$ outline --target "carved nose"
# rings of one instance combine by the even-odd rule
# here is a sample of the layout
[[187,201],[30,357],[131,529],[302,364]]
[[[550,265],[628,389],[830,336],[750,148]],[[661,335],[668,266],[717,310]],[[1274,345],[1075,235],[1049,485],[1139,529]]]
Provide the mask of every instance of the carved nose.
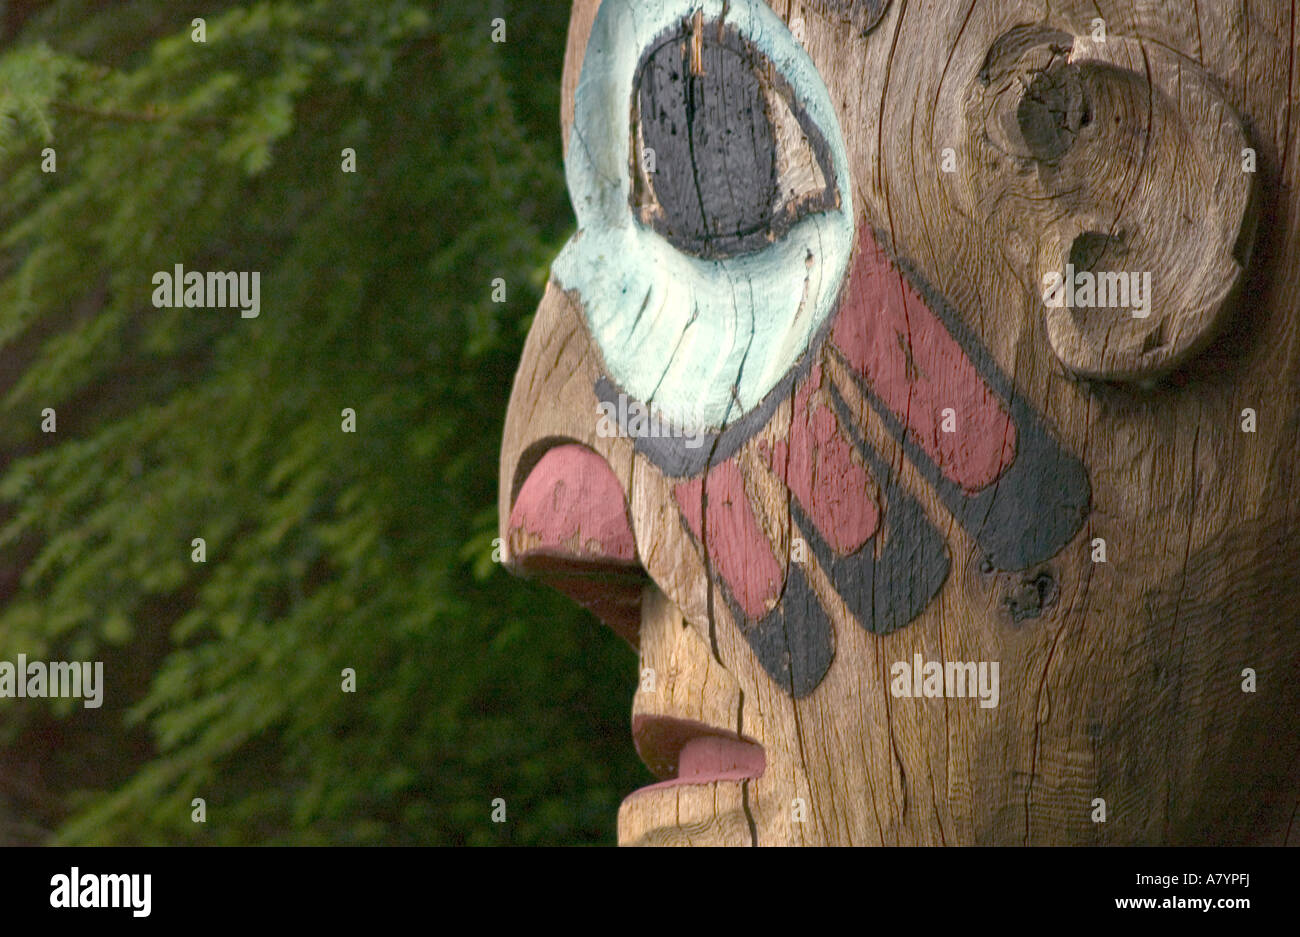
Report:
[[622,486],[605,459],[583,445],[567,443],[548,448],[528,473],[512,505],[508,524],[507,565],[516,573],[541,580],[583,605],[633,646],[638,649],[642,592],[649,580],[636,555],[635,543]]

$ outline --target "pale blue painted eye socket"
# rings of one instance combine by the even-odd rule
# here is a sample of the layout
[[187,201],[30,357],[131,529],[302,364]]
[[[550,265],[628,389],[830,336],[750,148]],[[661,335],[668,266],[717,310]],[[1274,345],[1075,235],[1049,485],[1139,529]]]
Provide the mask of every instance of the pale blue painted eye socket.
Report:
[[702,260],[678,249],[633,213],[633,111],[638,65],[656,38],[699,11],[710,24],[723,16],[724,0],[603,0],[593,26],[575,98],[575,111],[565,173],[580,229],[553,264],[552,275],[561,286],[580,293],[589,328],[611,378],[631,396],[647,403],[676,427],[701,431],[720,429],[755,408],[805,353],[834,309],[849,260],[854,233],[850,176],[843,136],[830,97],[812,61],[779,18],[760,0],[728,0],[724,22],[767,58],[825,142],[837,200],[800,219],[767,245],[736,256]]

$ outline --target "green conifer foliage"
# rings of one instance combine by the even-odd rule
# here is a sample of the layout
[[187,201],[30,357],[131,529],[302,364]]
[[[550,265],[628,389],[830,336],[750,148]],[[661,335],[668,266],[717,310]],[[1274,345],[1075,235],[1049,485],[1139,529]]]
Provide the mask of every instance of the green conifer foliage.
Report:
[[[560,169],[558,99],[567,5],[351,1],[109,4],[69,0],[32,5],[0,47],[0,657],[105,661],[105,703],[94,711],[75,701],[0,701],[0,840],[120,843],[481,843],[610,842],[618,799],[646,777],[632,757],[625,712],[636,680],[633,655],[561,598],[507,577],[491,559],[499,436],[515,362],[550,261],[571,222]],[[261,272],[260,316],[246,320],[233,309],[154,308],[152,276],[179,263],[189,270]],[[491,43],[491,16],[510,19],[509,43]],[[489,822],[493,797],[507,799],[509,823]],[[493,278],[508,281],[509,303],[491,302]],[[192,798],[206,799],[207,823],[191,822]],[[206,43],[191,40],[192,17],[206,18]],[[43,409],[57,411],[57,432],[41,432]],[[343,668],[356,670],[356,693],[341,692]],[[345,407],[356,411],[356,433],[340,431]],[[342,172],[343,149],[355,149],[357,172]],[[190,559],[195,537],[206,541],[206,563]],[[54,149],[58,171],[42,172],[44,149]]]

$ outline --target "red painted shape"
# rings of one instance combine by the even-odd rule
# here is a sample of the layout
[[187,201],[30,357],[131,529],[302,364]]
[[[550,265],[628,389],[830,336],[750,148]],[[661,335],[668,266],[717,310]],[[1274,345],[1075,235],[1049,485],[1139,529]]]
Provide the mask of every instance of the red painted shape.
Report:
[[512,508],[509,525],[511,531],[525,534],[532,550],[552,550],[572,556],[590,557],[631,563],[635,558],[635,546],[622,487],[604,459],[593,451],[577,444],[566,444],[548,450],[527,477]]
[[[832,342],[946,476],[971,494],[993,483],[1015,460],[1017,429],[991,389],[923,299],[882,250],[868,226],[863,226],[844,302],[833,327]],[[956,432],[943,433],[943,409],[955,410]]]
[[677,484],[674,493],[687,524],[698,539],[705,539],[701,533],[701,494],[706,489],[708,500],[707,548],[712,563],[728,586],[743,611],[750,620],[762,619],[778,600],[783,582],[783,573],[770,543],[761,528],[749,503],[742,474],[733,458],[715,466],[707,473],[707,490],[703,478]]
[[779,440],[774,449],[760,442],[760,450],[775,473],[786,483],[830,547],[839,555],[848,555],[862,547],[876,532],[879,522],[879,507],[870,494],[874,486],[865,469],[851,458],[852,446],[844,434],[836,414],[820,400],[812,401],[812,394],[821,385],[821,367],[819,363],[802,382],[795,396],[793,417],[788,440]]
[[717,736],[701,736],[690,740],[681,750],[678,765],[678,780],[699,783],[721,780],[737,780],[761,777],[765,769],[765,753],[761,747],[741,740]]
[[693,721],[670,717],[641,714],[633,717],[633,736],[636,748],[644,763],[662,782],[641,790],[660,789],[681,784],[696,784],[759,778],[764,772],[766,765],[765,750],[758,743],[717,727]]
[[635,545],[622,488],[604,458],[582,446],[568,443],[548,450],[529,474],[521,488],[510,515],[511,562],[521,573],[536,576],[590,610],[635,648],[639,643],[641,597],[646,577],[635,557]]

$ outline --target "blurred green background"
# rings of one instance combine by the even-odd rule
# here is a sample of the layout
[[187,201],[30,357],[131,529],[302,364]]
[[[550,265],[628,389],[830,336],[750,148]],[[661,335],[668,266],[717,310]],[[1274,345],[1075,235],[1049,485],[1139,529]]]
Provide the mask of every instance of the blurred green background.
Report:
[[[631,650],[559,595],[508,576],[491,558],[500,431],[516,362],[551,260],[572,228],[562,175],[558,110],[568,3],[370,0],[232,3],[0,0],[0,659],[104,660],[106,699],[97,711],[76,700],[0,700],[0,843],[612,844],[618,800],[651,778],[635,758],[628,727],[637,666]],[[180,263],[189,270],[261,272],[261,317],[243,320],[236,309],[154,309],[152,275]],[[357,433],[340,432],[342,409],[357,411]],[[206,539],[207,563],[191,562],[192,538]],[[507,800],[507,823],[490,822],[495,797]],[[191,41],[192,18],[206,18],[206,43]],[[343,148],[355,148],[358,172],[341,172]],[[345,667],[356,669],[357,693],[340,692]],[[206,799],[207,823],[191,822],[194,797]],[[43,409],[56,409],[57,433],[41,432]],[[492,302],[494,278],[507,281],[508,303]],[[506,43],[492,42],[493,18],[506,19]],[[41,172],[44,148],[54,148],[58,172]]]

